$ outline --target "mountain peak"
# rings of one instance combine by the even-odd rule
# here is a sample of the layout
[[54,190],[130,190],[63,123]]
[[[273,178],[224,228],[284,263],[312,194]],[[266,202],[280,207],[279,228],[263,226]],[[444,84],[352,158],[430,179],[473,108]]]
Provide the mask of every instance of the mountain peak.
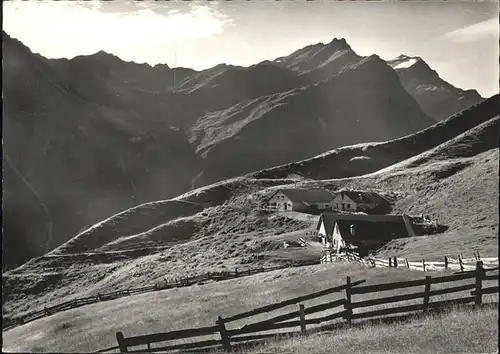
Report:
[[388,60],[387,62],[392,68],[396,70],[401,69],[406,69],[418,63],[420,64],[425,63],[421,57],[415,56],[407,56],[409,55],[402,54],[395,58],[396,59]]
[[339,38],[334,38],[332,41],[325,45],[323,46],[337,50],[352,50],[351,48],[345,39],[343,38],[337,39]]
[[340,45],[349,46],[344,38],[336,38],[336,37],[328,44],[333,44]]
[[402,54],[400,55],[396,58],[393,60],[407,60],[411,59],[422,60],[422,58],[418,56],[409,56],[405,54]]

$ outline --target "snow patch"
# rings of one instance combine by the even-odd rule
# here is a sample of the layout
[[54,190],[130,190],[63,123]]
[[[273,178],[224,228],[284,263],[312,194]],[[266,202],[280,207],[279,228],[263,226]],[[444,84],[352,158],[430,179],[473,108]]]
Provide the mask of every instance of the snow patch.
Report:
[[398,64],[393,68],[395,69],[399,69],[408,68],[415,64],[417,61],[417,59],[413,58],[411,58]]
[[360,160],[371,160],[371,158],[367,156],[357,156],[353,157],[349,160],[350,162]]

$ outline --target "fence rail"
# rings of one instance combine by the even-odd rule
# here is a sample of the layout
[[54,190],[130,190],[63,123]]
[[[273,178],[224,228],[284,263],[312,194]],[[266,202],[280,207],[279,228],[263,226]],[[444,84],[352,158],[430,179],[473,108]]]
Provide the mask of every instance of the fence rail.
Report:
[[474,253],[475,258],[464,258],[460,255],[455,258],[444,256],[442,261],[429,261],[424,259],[417,261],[410,261],[406,258],[396,257],[390,257],[385,259],[370,257],[367,258],[368,263],[373,267],[405,267],[409,269],[423,271],[431,271],[454,270],[461,271],[459,272],[475,271],[476,262],[481,260],[485,269],[497,269],[499,264],[498,257],[491,257],[481,258],[479,252]]
[[[127,289],[106,293],[98,293],[92,296],[74,299],[49,307],[45,307],[41,310],[29,313],[21,317],[11,318],[3,318],[2,331],[5,331],[15,327],[41,318],[47,316],[74,308],[103,301],[107,301],[116,299],[127,296],[143,293],[182,287],[190,286],[212,280],[215,281],[221,281],[267,272],[295,267],[295,266],[286,265],[282,266],[239,270],[220,272],[209,272],[205,274],[189,277],[175,279],[174,281],[168,281],[162,284],[158,283],[154,285],[138,288]],[[320,263],[315,261],[313,262],[302,262],[299,266],[312,265]]]
[[[206,349],[221,345],[226,352],[232,352],[232,344],[265,339],[282,335],[282,332],[277,332],[262,334],[255,333],[273,331],[289,328],[296,329],[286,334],[305,334],[308,326],[341,319],[349,325],[354,320],[370,318],[393,314],[412,313],[437,309],[456,304],[464,304],[473,303],[481,306],[485,294],[499,293],[499,285],[483,288],[483,281],[498,280],[499,275],[490,273],[499,269],[485,269],[482,261],[477,261],[475,271],[437,277],[427,276],[423,279],[372,285],[362,285],[364,280],[352,282],[349,276],[345,284],[317,292],[261,307],[225,318],[219,316],[214,327],[176,331],[154,335],[148,335],[125,338],[122,332],[118,332],[116,336],[121,353],[127,352],[130,346],[146,345],[147,349],[140,352],[164,351],[182,348],[202,348]],[[270,314],[274,311],[288,306],[300,304],[297,310],[284,314],[275,315],[265,320],[261,320],[232,329],[228,329],[226,325],[234,321],[250,318],[257,315]],[[204,335],[213,335],[218,333],[221,339],[213,339],[184,344],[177,344],[155,348],[150,347],[153,342],[173,340]],[[307,307],[302,302],[345,291],[346,297]],[[413,287],[424,287],[418,292],[410,294],[380,297],[379,292],[390,290],[411,288]],[[448,300],[431,301],[432,297],[454,293],[465,292],[473,290],[462,297]],[[460,282],[469,279],[474,279],[474,283],[466,284],[457,284],[447,288],[431,289],[433,284]],[[394,307],[378,309],[370,308],[374,306],[398,303],[422,298],[421,304],[398,304]],[[374,294],[375,298],[361,301],[354,299],[361,294]],[[309,315],[332,310],[338,310],[333,313],[313,318],[305,318]],[[354,310],[368,309],[368,311],[354,313]],[[139,352],[135,350],[129,352]]]

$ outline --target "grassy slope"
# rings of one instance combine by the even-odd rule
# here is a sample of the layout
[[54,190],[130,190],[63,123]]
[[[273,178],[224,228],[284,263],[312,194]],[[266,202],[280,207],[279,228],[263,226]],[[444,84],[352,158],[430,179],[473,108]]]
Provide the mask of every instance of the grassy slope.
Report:
[[[91,351],[116,345],[115,332],[123,331],[126,336],[131,336],[179,329],[213,325],[218,315],[225,317],[261,306],[318,291],[345,283],[345,275],[350,275],[354,280],[367,279],[366,285],[413,279],[422,279],[425,275],[421,272],[403,269],[375,268],[366,268],[359,264],[334,265],[330,264],[304,267],[297,269],[286,269],[223,282],[185,288],[167,290],[128,297],[106,302],[94,304],[56,314],[7,331],[3,334],[4,351],[66,352]],[[292,305],[270,315],[257,316],[232,323],[230,328],[236,328],[244,324],[264,319],[276,314],[287,313],[295,310],[296,306]],[[327,302],[335,298],[341,298],[344,294],[340,293],[306,302],[306,306]],[[400,290],[396,292],[385,292],[387,296],[423,290],[418,288]],[[369,297],[357,294],[353,300],[362,300]],[[486,301],[498,301],[498,296],[489,296]],[[465,295],[453,294],[452,298]],[[322,317],[328,312],[317,314]],[[247,295],[251,288],[252,296]],[[63,338],[72,338],[71,342]]]
[[[492,119],[432,150],[382,172],[359,177],[323,181],[299,180],[279,180],[238,178],[188,193],[170,201],[151,203],[134,208],[111,218],[85,231],[47,256],[36,259],[4,275],[4,311],[8,314],[20,313],[81,296],[142,285],[150,285],[168,278],[214,270],[253,267],[287,263],[318,257],[320,249],[316,247],[306,251],[283,250],[278,248],[284,238],[297,239],[313,222],[295,221],[273,215],[263,215],[251,211],[261,196],[280,185],[294,183],[298,185],[321,185],[334,189],[347,186],[379,189],[399,195],[394,211],[428,215],[451,227],[445,234],[394,241],[378,252],[380,256],[397,256],[420,259],[424,256],[429,259],[440,259],[443,255],[472,254],[472,248],[478,248],[483,256],[497,254],[498,206],[498,152],[497,145],[498,119]],[[183,205],[184,210],[169,207],[170,204]]]
[[[4,314],[20,313],[73,298],[94,295],[98,292],[106,292],[140,286],[145,286],[183,276],[201,274],[211,271],[242,269],[281,264],[293,264],[303,260],[319,259],[321,252],[320,247],[312,247],[305,250],[290,250],[276,254],[276,249],[280,248],[284,239],[296,240],[305,233],[294,231],[309,228],[315,222],[294,219],[279,215],[260,215],[256,213],[247,215],[239,209],[234,210],[226,206],[205,208],[204,214],[199,213],[189,217],[178,218],[146,232],[110,239],[113,229],[105,230],[109,223],[102,225],[103,230],[96,230],[93,238],[83,236],[64,246],[73,251],[77,245],[91,246],[92,242],[106,236],[108,241],[84,253],[57,252],[35,259],[4,275]],[[120,230],[115,223],[115,230],[126,231],[127,223],[122,220]]]
[[[379,173],[333,183],[353,187],[364,188],[376,185],[380,189],[391,189],[405,195],[395,203],[393,213],[425,214],[450,227],[445,233],[392,241],[378,252],[379,256],[400,256],[419,259],[423,256],[431,258],[441,258],[444,254],[453,255],[459,253],[472,254],[473,249],[479,250],[481,254],[495,256],[498,252],[498,161],[499,155],[498,148],[491,147],[498,144],[498,117],[432,150]],[[487,150],[476,155],[480,150]]]
[[423,316],[397,325],[397,330],[395,331],[394,325],[382,324],[373,324],[351,329],[344,329],[281,341],[271,341],[255,348],[247,353],[324,353],[326,348],[335,348],[335,352],[340,354],[369,353],[390,354],[413,353],[492,353],[498,350],[498,308],[486,308],[481,310],[471,309],[450,310],[438,316]]
[[394,206],[393,213],[425,214],[450,227],[446,232],[440,234],[393,240],[376,253],[379,257],[396,256],[419,260],[424,256],[428,259],[441,259],[445,254],[455,256],[459,253],[471,255],[474,249],[479,250],[480,254],[493,256],[498,253],[498,191],[498,124],[499,120],[497,116],[456,137],[426,152],[374,173],[358,177],[320,181],[305,181],[297,184],[304,187],[327,187],[333,189],[347,187],[365,189],[374,189],[385,192],[390,191],[399,196]]
[[256,178],[285,178],[291,174],[299,175],[317,180],[348,177],[371,173],[422,153],[439,145],[498,115],[499,95],[495,95],[486,100],[432,126],[416,133],[397,139],[386,142],[361,144],[344,147],[330,151],[313,158],[276,167],[249,174]]

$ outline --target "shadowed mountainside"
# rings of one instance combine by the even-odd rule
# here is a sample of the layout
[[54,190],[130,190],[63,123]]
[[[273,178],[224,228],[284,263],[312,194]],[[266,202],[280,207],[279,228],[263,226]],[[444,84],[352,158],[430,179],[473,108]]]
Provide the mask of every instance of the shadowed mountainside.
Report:
[[[381,141],[398,137],[420,130],[432,124],[432,120],[423,115],[413,99],[401,88],[397,75],[385,62],[376,56],[371,56],[344,70],[340,73],[315,85],[241,103],[224,111],[211,113],[202,117],[193,125],[191,143],[197,146],[197,151],[213,169],[204,172],[205,181],[215,182],[225,175],[236,175],[257,169],[263,165],[270,167],[294,159],[306,158],[336,147],[368,141]],[[259,160],[252,159],[259,150]],[[363,101],[363,105],[356,104]]]
[[[120,104],[105,97],[121,97],[107,85],[99,84],[89,76],[84,80],[78,80],[62,71],[54,70],[50,61],[32,53],[19,42],[4,36],[3,81],[4,108],[3,115],[3,152],[9,167],[4,170],[4,213],[10,218],[4,225],[4,237],[17,239],[11,242],[27,243],[34,254],[41,254],[59,245],[84,226],[93,224],[106,216],[160,196],[168,197],[190,188],[191,177],[199,173],[201,162],[190,146],[183,132],[174,129],[153,110],[148,112],[152,104],[144,105],[134,91],[128,94],[137,98],[136,106],[125,97]],[[21,249],[10,249],[12,260],[19,256],[19,262],[26,259]],[[36,195],[20,205],[19,195]],[[102,102],[89,96],[103,97]],[[83,71],[78,71],[79,75],[85,75]],[[32,212],[39,209],[46,212]]]
[[440,78],[437,72],[431,69],[426,62],[419,57],[410,57],[402,55],[397,58],[387,62],[397,73],[403,86],[416,100],[422,109],[424,113],[438,121],[446,118],[483,100],[476,90],[463,90],[452,85]]
[[475,105],[428,128],[418,132],[392,141],[381,143],[368,143],[345,147],[327,152],[313,158],[260,171],[249,175],[254,178],[284,178],[291,174],[313,179],[326,179],[350,177],[371,173],[426,151],[498,115],[498,109],[500,102],[500,95],[495,95],[480,103]]

